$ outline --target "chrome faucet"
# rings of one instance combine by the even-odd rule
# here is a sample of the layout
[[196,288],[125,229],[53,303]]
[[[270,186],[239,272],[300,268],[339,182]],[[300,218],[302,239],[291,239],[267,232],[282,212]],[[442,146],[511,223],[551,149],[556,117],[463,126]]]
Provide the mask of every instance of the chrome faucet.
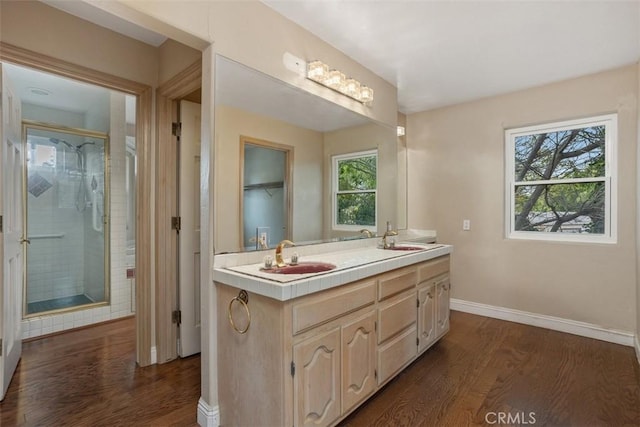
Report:
[[275,262],[276,266],[280,268],[286,266],[286,262],[285,264],[282,254],[282,251],[284,247],[289,246],[295,246],[295,245],[292,241],[288,240],[283,240],[276,246],[275,253]]

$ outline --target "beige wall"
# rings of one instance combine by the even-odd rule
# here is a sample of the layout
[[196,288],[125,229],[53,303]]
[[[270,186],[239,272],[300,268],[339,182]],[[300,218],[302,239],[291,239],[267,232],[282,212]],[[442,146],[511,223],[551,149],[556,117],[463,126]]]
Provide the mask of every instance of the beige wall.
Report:
[[216,110],[215,179],[216,185],[214,195],[219,211],[215,218],[215,252],[238,251],[240,246],[239,233],[241,225],[240,210],[240,135],[293,147],[293,241],[318,240],[322,232],[322,152],[322,133],[298,127],[273,119],[230,107],[217,105]]
[[392,128],[375,123],[371,123],[360,126],[324,133],[324,157],[325,161],[324,174],[326,185],[324,192],[324,238],[356,235],[354,231],[332,231],[332,190],[331,186],[332,174],[332,163],[331,156],[375,149],[378,149],[378,170],[377,211],[378,232],[384,233],[386,221],[390,221],[394,227],[396,223],[397,189],[396,185],[397,179],[397,148],[395,144],[396,138]]
[[201,51],[191,48],[171,39],[167,39],[158,49],[158,85],[160,86],[165,83],[171,78],[197,61],[201,61],[202,57]]
[[2,12],[0,16],[0,39],[4,42],[96,70],[152,86],[156,86],[158,73],[158,53],[156,48],[121,35],[112,31],[75,17],[36,1],[2,1],[0,5]]
[[[397,92],[395,87],[314,35],[288,20],[258,1],[211,1],[189,2],[170,0],[160,2],[154,1],[127,0],[120,2],[106,2],[99,7],[114,10],[145,27],[159,29],[158,22],[164,22],[182,31],[213,43],[215,52],[272,76],[316,94],[380,122],[395,126],[397,110]],[[375,100],[372,106],[364,106],[302,77],[283,66],[283,55],[288,52],[306,61],[319,59],[368,85],[374,90]],[[128,7],[133,13],[124,13],[123,7]],[[187,40],[175,38],[188,45]]]
[[[638,66],[631,66],[509,94],[408,116],[409,182],[409,228],[437,229],[439,241],[454,244],[452,263],[452,298],[575,320],[630,332],[636,328],[636,173]],[[618,154],[618,242],[614,244],[585,244],[506,240],[504,234],[504,129],[612,112],[618,112],[619,139]],[[471,231],[462,231],[462,219],[471,219]]]

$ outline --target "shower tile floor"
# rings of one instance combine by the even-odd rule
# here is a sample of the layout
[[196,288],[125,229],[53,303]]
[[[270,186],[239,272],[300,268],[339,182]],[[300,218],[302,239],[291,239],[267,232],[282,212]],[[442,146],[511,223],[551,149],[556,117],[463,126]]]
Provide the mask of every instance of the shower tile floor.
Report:
[[55,298],[55,299],[33,302],[27,304],[27,314],[31,314],[55,310],[90,304],[94,302],[84,294],[76,295],[67,297]]

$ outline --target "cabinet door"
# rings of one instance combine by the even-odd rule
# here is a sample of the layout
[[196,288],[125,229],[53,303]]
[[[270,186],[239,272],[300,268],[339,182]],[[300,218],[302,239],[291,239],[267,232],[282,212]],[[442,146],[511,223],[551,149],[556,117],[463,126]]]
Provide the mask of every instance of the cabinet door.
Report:
[[418,353],[421,353],[429,347],[436,339],[436,306],[435,302],[436,286],[433,281],[418,290],[418,298],[419,302],[418,313],[418,336],[419,340]]
[[436,284],[437,290],[437,331],[437,336],[440,337],[449,330],[450,323],[449,322],[450,310],[449,306],[450,296],[450,285],[449,276],[444,276],[443,278],[438,280]]
[[339,417],[341,412],[340,354],[340,326],[324,334],[313,337],[294,346],[293,353],[295,367],[294,380],[294,413],[295,425],[300,426],[307,425],[322,426],[329,425]]
[[363,317],[344,325],[342,329],[342,414],[347,412],[373,392],[375,388],[375,353],[376,345],[375,322],[375,312],[371,311]]

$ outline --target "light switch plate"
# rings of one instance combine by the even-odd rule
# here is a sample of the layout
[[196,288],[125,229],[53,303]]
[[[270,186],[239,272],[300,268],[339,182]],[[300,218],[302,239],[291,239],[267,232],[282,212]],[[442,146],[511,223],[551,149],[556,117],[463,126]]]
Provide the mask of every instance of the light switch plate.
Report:
[[469,231],[470,229],[470,221],[469,219],[465,219],[464,221],[463,219],[463,231]]

